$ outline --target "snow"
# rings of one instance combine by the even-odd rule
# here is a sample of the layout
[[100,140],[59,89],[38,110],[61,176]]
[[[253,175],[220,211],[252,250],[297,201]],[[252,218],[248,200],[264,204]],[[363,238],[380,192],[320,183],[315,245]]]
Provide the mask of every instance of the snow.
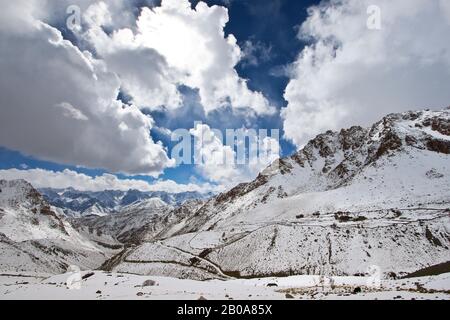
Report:
[[[81,299],[96,300],[122,300],[126,299],[147,300],[198,300],[201,296],[209,300],[280,300],[287,299],[286,293],[292,295],[293,299],[362,299],[367,300],[380,299],[403,299],[450,300],[450,274],[444,274],[439,276],[397,280],[383,280],[378,288],[367,284],[367,279],[362,277],[334,277],[328,280],[315,276],[296,276],[284,278],[267,278],[247,280],[233,280],[225,281],[215,280],[205,281],[183,280],[174,278],[151,276],[143,276],[95,271],[90,277],[81,281],[79,289],[72,285],[70,290],[67,285],[68,280],[74,277],[74,273],[69,273],[48,277],[41,275],[23,277],[18,275],[0,275],[0,299],[67,300]],[[155,286],[142,286],[148,279],[155,282]],[[361,287],[362,293],[353,294],[355,287]],[[86,275],[91,272],[82,272],[80,276]]]
[[121,210],[126,211],[144,209],[152,210],[150,209],[158,209],[163,208],[169,206],[169,205],[160,199],[158,198],[151,198],[142,201],[138,201],[123,208],[124,209]]

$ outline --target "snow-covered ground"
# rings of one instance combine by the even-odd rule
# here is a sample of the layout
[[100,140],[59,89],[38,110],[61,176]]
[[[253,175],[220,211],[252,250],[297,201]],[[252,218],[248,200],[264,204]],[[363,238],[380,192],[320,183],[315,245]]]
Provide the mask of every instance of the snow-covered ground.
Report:
[[[172,278],[143,276],[96,271],[92,272],[85,271],[80,274],[74,273],[69,273],[53,276],[33,274],[23,275],[0,275],[0,299],[30,299],[34,300],[47,299],[55,300],[76,299],[103,300],[107,299],[178,300],[197,300],[201,297],[210,300],[272,300],[295,299],[338,299],[421,300],[450,300],[450,273],[437,276],[406,279],[400,280],[383,280],[379,283],[370,278],[360,277],[335,277],[329,278],[317,276],[295,276],[283,278],[266,278],[246,280],[231,280],[225,281],[215,280],[205,281],[183,280]],[[84,279],[76,286],[80,276]]]

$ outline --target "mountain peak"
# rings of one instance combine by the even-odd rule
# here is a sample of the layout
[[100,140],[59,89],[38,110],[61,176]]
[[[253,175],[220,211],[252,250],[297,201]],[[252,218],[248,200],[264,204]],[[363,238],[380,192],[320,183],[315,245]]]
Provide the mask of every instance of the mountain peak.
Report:
[[0,205],[12,206],[16,206],[20,203],[26,202],[30,205],[35,205],[43,202],[42,197],[32,185],[28,182],[22,179],[17,180],[0,180]]
[[369,166],[380,159],[399,153],[409,153],[419,150],[450,154],[450,113],[447,109],[440,111],[411,111],[402,113],[390,114],[366,129],[360,126],[354,126],[348,129],[343,129],[338,132],[330,131],[318,135],[307,143],[303,148],[290,157],[279,160],[261,173],[268,176],[276,174],[285,175],[291,173],[296,167],[307,168],[316,175],[330,178],[330,187],[335,187],[348,180],[365,166]]

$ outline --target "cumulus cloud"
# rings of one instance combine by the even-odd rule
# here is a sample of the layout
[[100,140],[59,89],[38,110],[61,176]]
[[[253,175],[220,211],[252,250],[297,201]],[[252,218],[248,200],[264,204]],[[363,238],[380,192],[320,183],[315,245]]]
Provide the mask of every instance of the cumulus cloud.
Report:
[[11,169],[0,170],[0,179],[10,180],[19,179],[23,179],[29,182],[36,188],[48,188],[63,189],[71,187],[80,191],[92,191],[115,190],[127,191],[133,189],[143,191],[163,191],[171,193],[194,192],[204,193],[221,191],[221,188],[208,183],[198,184],[188,183],[190,184],[179,184],[171,180],[159,180],[153,183],[149,183],[143,180],[127,179],[119,179],[116,175],[104,174],[99,176],[93,177],[67,169],[63,171],[59,172],[41,169],[31,169],[25,170]]
[[84,16],[88,26],[84,32],[80,32],[79,36],[92,45],[98,53],[121,78],[126,89],[139,105],[150,107],[164,106],[170,108],[178,108],[181,100],[175,87],[181,84],[199,90],[202,105],[207,112],[223,107],[248,108],[259,114],[269,114],[275,111],[262,93],[253,91],[248,88],[247,81],[239,76],[235,68],[243,56],[234,35],[224,35],[224,28],[228,20],[228,10],[220,6],[210,6],[200,1],[193,10],[188,0],[163,0],[160,6],[152,8],[144,7],[134,26],[116,29],[111,34],[107,34],[103,27],[111,24],[110,12],[106,3],[98,3],[88,8]]
[[110,12],[108,5],[104,2],[99,2],[90,6],[85,10],[83,15],[86,26],[86,31],[79,31],[78,36],[91,44],[95,51],[107,65],[110,70],[117,74],[120,79],[122,89],[132,97],[132,102],[140,107],[157,108],[163,106],[167,108],[179,108],[181,103],[181,96],[177,89],[179,74],[175,69],[169,67],[164,57],[152,48],[145,47],[136,42],[131,28],[118,29],[110,35],[105,32],[104,27],[116,28],[114,17],[118,14]]
[[168,157],[163,146],[153,141],[148,131],[153,127],[152,119],[145,115],[136,106],[125,106],[116,99],[120,86],[120,82],[116,74],[110,71],[104,61],[93,58],[91,54],[81,51],[63,38],[58,30],[34,17],[43,15],[38,1],[20,1],[4,5],[0,14],[0,94],[2,98],[0,122],[0,144],[9,148],[55,162],[107,169],[112,172],[135,174],[159,175],[165,168],[174,164]]
[[248,107],[261,114],[272,113],[274,110],[262,94],[249,90],[246,81],[237,74],[235,67],[241,58],[241,52],[235,37],[231,34],[225,37],[224,28],[228,20],[228,12],[226,8],[219,6],[209,6],[203,2],[199,2],[193,11],[189,0],[163,0],[161,7],[157,7],[152,10],[144,8],[137,22],[139,32],[136,36],[137,40],[145,46],[155,49],[165,57],[169,64],[181,71],[185,75],[183,83],[193,88],[198,88],[203,106],[207,112],[223,106],[231,106],[235,108]]
[[[40,0],[30,0],[27,2],[34,2],[39,4],[38,11],[35,11],[35,16],[48,23],[54,25],[59,25],[64,24],[67,20],[68,14],[74,13],[74,6],[80,9],[81,14],[85,13],[90,7],[99,3],[103,2],[107,4],[108,10],[111,17],[111,25],[113,22],[115,28],[130,27],[135,27],[136,18],[139,14],[138,8],[142,6],[153,7],[159,4],[159,0],[106,0],[102,1],[92,0],[60,0],[56,1]],[[36,14],[40,14],[37,17]]]
[[[231,107],[228,111],[247,115],[272,114],[275,110],[261,93],[250,90],[245,79],[240,77],[235,68],[244,55],[233,35],[225,35],[224,28],[228,20],[227,8],[199,2],[193,10],[188,0],[163,0],[159,6],[152,0],[110,1],[68,0],[55,1],[19,0],[4,4],[0,16],[0,71],[3,75],[0,80],[0,93],[2,97],[0,124],[0,145],[49,161],[93,168],[102,168],[114,173],[158,175],[166,168],[176,164],[168,157],[164,145],[151,139],[150,132],[155,126],[151,117],[142,113],[142,109],[158,109],[162,106],[170,112],[176,112],[183,104],[183,96],[178,89],[181,85],[189,87],[198,92],[203,111],[210,113],[224,107]],[[79,6],[82,17],[80,26],[69,37],[73,42],[65,40],[59,30],[66,22],[68,7]],[[243,169],[230,168],[217,175],[208,169],[201,170],[213,181],[235,180],[227,177],[242,175]],[[120,92],[131,99],[127,105],[116,99]],[[251,166],[244,177],[248,177],[258,170]],[[159,131],[171,134],[164,128],[155,127]]]
[[[387,0],[329,0],[309,9],[309,17],[300,27],[299,37],[311,43],[300,54],[290,70],[291,79],[285,91],[285,98],[289,105],[283,110],[284,126],[287,138],[291,139],[298,145],[302,145],[310,138],[324,130],[335,129],[356,124],[366,125],[388,113],[420,108],[439,108],[447,106],[450,100],[450,91],[447,86],[450,81],[450,42],[442,38],[450,32],[448,1],[408,0],[391,1]],[[367,10],[370,5],[377,5],[381,10],[381,30],[371,30],[367,28]]]
[[190,134],[195,138],[194,153],[194,160],[198,171],[202,176],[211,181],[219,184],[225,187],[231,187],[239,183],[251,181],[264,169],[270,164],[279,158],[280,152],[279,142],[277,138],[268,136],[263,136],[256,132],[252,132],[246,129],[237,130],[232,133],[232,137],[226,133],[224,138],[220,131],[212,129],[207,124],[197,124],[194,128],[190,130]]

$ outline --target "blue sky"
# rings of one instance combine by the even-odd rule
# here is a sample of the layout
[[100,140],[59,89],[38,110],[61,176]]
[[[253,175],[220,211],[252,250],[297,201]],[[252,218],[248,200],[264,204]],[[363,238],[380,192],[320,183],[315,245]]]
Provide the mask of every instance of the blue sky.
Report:
[[[318,1],[255,0],[231,1],[227,4],[220,0],[214,1],[205,1],[209,5],[227,6],[230,19],[225,29],[226,34],[232,34],[236,37],[241,48],[245,47],[245,42],[249,41],[259,46],[252,55],[252,59],[257,59],[252,63],[248,63],[245,59],[237,65],[237,71],[241,77],[249,80],[249,87],[253,90],[260,91],[278,108],[284,107],[286,102],[283,98],[284,89],[289,79],[282,74],[282,69],[291,63],[302,48],[302,42],[296,38],[297,28],[306,17],[306,8]],[[206,116],[200,104],[197,92],[189,88],[181,88],[185,101],[183,109],[171,114],[160,111],[147,112],[155,119],[157,125],[171,129],[184,128],[191,129],[194,121],[201,121],[216,129],[237,128],[244,126],[255,128],[274,128],[283,129],[279,113],[268,117],[256,117],[246,124],[241,117],[234,115],[231,110],[218,111]],[[67,169],[93,176],[102,175],[106,170],[65,165],[41,160],[23,153],[2,147],[0,151],[0,169],[7,169],[11,168],[26,169],[40,168],[55,171]],[[195,180],[201,182],[206,180],[197,173],[193,165],[181,165],[174,168],[167,168],[159,179],[169,179],[183,184]],[[156,130],[152,130],[151,134],[154,140],[161,140],[169,149],[173,144],[169,138]],[[291,154],[295,151],[296,147],[284,138],[281,142],[281,149],[284,156]],[[58,26],[65,38],[77,43],[71,32],[62,25]],[[151,182],[154,178],[143,175],[137,175],[126,178],[145,180]],[[192,1],[192,6],[196,5],[199,1]],[[268,53],[261,51],[270,49]],[[118,177],[126,177],[119,173]]]
[[107,0],[103,1],[75,0],[48,1],[44,5],[38,0],[12,2],[0,12],[0,42],[9,44],[0,47],[0,109],[0,179],[24,178],[39,186],[73,186],[86,189],[142,188],[146,189],[219,191],[255,177],[266,165],[241,167],[218,166],[213,163],[198,165],[174,165],[169,153],[175,143],[169,138],[172,131],[185,128],[194,136],[209,134],[213,138],[201,150],[209,160],[214,160],[214,151],[235,152],[222,143],[213,129],[280,129],[281,157],[290,155],[316,135],[328,130],[337,130],[354,125],[370,125],[388,113],[424,108],[439,109],[448,106],[450,99],[450,43],[442,40],[450,31],[450,6],[447,0],[438,0],[431,3],[419,0],[315,0]]

